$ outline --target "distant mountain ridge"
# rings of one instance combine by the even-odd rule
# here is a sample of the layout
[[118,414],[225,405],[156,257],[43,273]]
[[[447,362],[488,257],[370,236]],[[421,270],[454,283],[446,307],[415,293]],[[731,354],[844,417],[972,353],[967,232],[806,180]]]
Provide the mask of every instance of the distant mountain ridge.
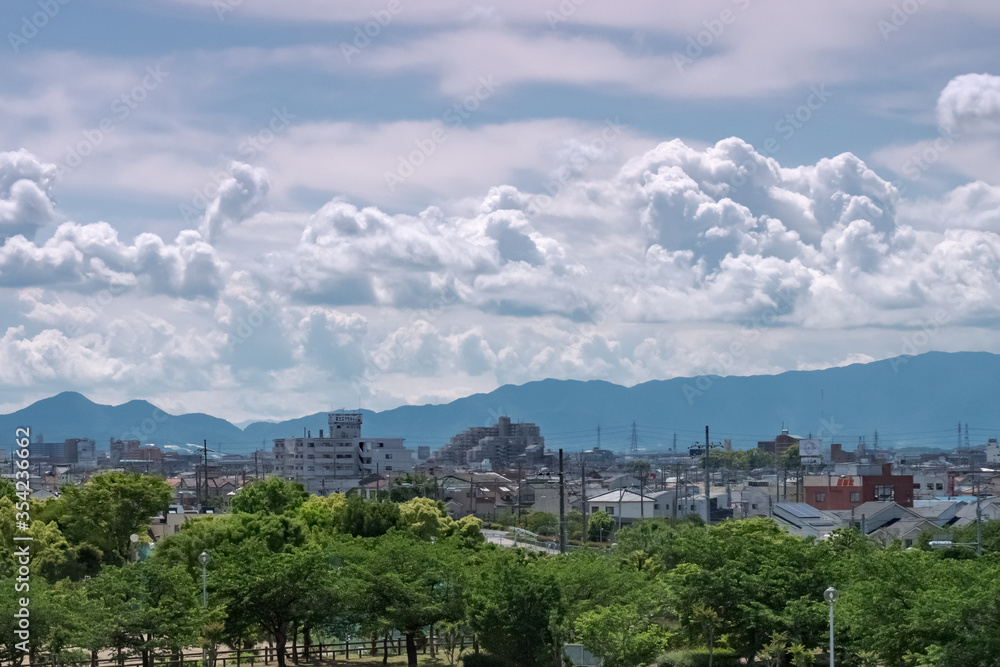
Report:
[[[471,395],[445,404],[401,407],[381,412],[364,411],[363,434],[406,437],[408,446],[428,445],[436,448],[467,427],[494,424],[500,414],[539,425],[549,447],[579,450],[596,445],[596,426],[602,425],[602,447],[622,451],[630,442],[632,421],[636,422],[640,448],[671,448],[675,432],[679,449],[704,439],[704,425],[711,425],[711,440],[731,439],[735,447],[747,448],[778,433],[783,424],[797,435],[813,434],[854,447],[859,436],[866,436],[870,446],[876,429],[882,434],[881,446],[913,446],[951,448],[956,444],[956,423],[970,423],[972,446],[1000,434],[1000,355],[982,352],[932,353],[814,371],[791,371],[776,375],[685,378],[651,381],[628,388],[604,381],[542,380],[516,386],[508,384],[488,393]],[[210,449],[227,454],[271,446],[273,439],[328,428],[325,411],[277,423],[254,422],[241,429],[225,420],[204,414],[169,415],[147,401],[136,400],[117,406],[100,405],[75,392],[63,392],[0,418],[0,446],[10,447],[16,426],[31,425],[33,435],[43,434],[47,442],[73,437],[91,437],[104,449],[111,437],[136,438],[147,444],[180,445],[208,440]]]

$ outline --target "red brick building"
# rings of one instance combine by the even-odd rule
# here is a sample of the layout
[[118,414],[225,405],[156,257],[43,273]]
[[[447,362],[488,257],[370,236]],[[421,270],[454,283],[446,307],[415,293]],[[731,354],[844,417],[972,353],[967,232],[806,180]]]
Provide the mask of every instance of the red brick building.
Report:
[[913,475],[892,475],[892,463],[877,465],[858,465],[857,475],[824,475],[808,476],[804,477],[805,502],[814,508],[826,510],[848,510],[866,502],[894,502],[904,507],[913,507],[914,489]]
[[799,436],[790,435],[788,429],[783,429],[782,432],[771,441],[758,441],[757,445],[758,449],[768,453],[781,455],[785,453],[790,446],[798,444],[803,438]]

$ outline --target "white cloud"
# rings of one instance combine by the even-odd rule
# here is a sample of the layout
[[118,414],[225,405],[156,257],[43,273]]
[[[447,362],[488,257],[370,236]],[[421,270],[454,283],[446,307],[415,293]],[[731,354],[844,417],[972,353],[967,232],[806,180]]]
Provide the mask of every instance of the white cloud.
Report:
[[1000,76],[984,74],[966,74],[953,78],[942,91],[937,104],[937,112],[940,125],[948,131],[957,134],[987,130],[993,131],[1000,130]]
[[125,288],[137,286],[152,294],[164,294],[186,298],[209,297],[216,293],[221,283],[221,264],[213,247],[202,241],[198,233],[191,230],[181,232],[172,244],[165,243],[159,236],[149,233],[139,234],[131,245],[120,241],[116,230],[105,222],[83,225],[67,222],[60,225],[53,236],[40,246],[20,236],[7,239],[0,248],[0,285],[17,287],[37,285],[57,286],[71,290],[94,291],[104,288]]
[[57,216],[51,197],[51,188],[57,173],[55,165],[41,163],[32,155],[23,149],[16,152],[0,152],[0,242],[18,234],[32,239],[38,228],[55,220]]
[[220,184],[218,194],[208,205],[202,221],[200,230],[203,237],[210,243],[216,241],[226,228],[236,225],[262,210],[270,187],[265,170],[244,163],[234,162],[228,167],[230,176]]

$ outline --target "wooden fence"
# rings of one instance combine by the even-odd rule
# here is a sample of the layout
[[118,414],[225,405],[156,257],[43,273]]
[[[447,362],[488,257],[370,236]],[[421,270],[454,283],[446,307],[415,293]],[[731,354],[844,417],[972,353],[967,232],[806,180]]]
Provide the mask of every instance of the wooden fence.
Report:
[[[286,645],[286,663],[290,665],[326,660],[330,661],[380,657],[387,652],[392,656],[404,655],[406,651],[405,636],[389,639],[383,638],[375,641],[358,639],[314,644],[307,647],[301,644],[295,647],[290,643]],[[252,649],[234,650],[217,650],[215,660],[208,667],[228,667],[277,664],[277,648],[267,645],[261,645]],[[202,658],[202,650],[189,648],[178,655],[168,652],[158,652],[150,657],[151,667],[197,667]],[[134,654],[118,658],[113,656],[98,658],[97,667],[143,667],[142,657]],[[418,651],[424,654],[431,652],[445,652],[450,648],[442,638],[435,636],[432,648],[430,639],[424,638],[418,645]],[[87,661],[61,663],[65,667],[93,667],[93,662]],[[471,640],[462,637],[456,648],[459,652],[471,644]],[[51,662],[40,656],[35,667],[47,667]]]

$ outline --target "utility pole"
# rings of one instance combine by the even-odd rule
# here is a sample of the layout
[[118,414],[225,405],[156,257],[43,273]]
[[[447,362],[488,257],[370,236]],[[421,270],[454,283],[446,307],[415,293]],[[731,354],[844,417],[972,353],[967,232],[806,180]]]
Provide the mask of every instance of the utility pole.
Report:
[[207,438],[203,442],[204,466],[205,500],[206,504],[209,496],[208,469],[207,446]]
[[588,539],[588,513],[586,491],[586,473],[585,458],[586,454],[584,451],[581,455],[581,492],[582,522],[583,526],[582,541],[585,546]]
[[705,491],[706,509],[705,514],[706,523],[710,523],[711,518],[710,511],[710,474],[709,457],[710,453],[709,434],[709,426],[706,424],[705,431],[705,471],[706,487]]
[[976,517],[977,529],[976,550],[977,556],[981,556],[982,550],[982,534],[981,527],[982,529],[981,514],[981,493],[977,492],[976,503]]
[[680,482],[679,471],[679,464],[675,463],[674,465],[675,479],[675,490],[672,515],[672,518],[677,519],[677,505],[679,501],[679,486]]
[[517,506],[517,513],[518,527],[521,528],[522,506],[522,490],[523,486],[522,463],[518,460],[518,483]]
[[559,452],[559,550],[561,554],[566,554],[566,536],[565,513],[565,508],[564,504],[565,498],[565,484],[563,462],[563,451],[560,447]]
[[644,491],[645,473],[640,473],[640,518],[644,520]]

